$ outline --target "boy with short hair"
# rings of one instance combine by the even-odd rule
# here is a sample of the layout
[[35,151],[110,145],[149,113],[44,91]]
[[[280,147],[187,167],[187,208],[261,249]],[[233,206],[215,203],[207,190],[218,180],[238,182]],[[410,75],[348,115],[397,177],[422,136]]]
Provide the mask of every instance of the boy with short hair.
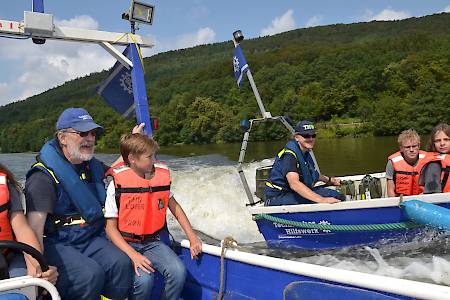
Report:
[[159,231],[165,227],[167,207],[172,212],[190,241],[190,249],[192,258],[196,258],[201,252],[202,244],[194,232],[186,215],[170,191],[170,173],[166,166],[155,162],[155,154],[158,149],[156,141],[145,135],[135,133],[123,136],[121,140],[120,151],[125,164],[121,166],[116,166],[107,173],[114,178],[108,187],[105,206],[106,230],[108,236],[112,242],[129,256],[133,263],[135,272],[133,290],[129,299],[149,299],[153,285],[155,269],[165,276],[165,299],[179,299],[185,281],[186,273],[184,265],[175,253],[159,239]]
[[417,195],[423,193],[423,188],[419,184],[419,176],[422,168],[426,162],[426,152],[421,150],[420,149],[420,137],[416,131],[412,129],[408,129],[401,132],[398,137],[399,151],[389,156],[386,168],[387,190],[387,197],[395,197],[401,195]]

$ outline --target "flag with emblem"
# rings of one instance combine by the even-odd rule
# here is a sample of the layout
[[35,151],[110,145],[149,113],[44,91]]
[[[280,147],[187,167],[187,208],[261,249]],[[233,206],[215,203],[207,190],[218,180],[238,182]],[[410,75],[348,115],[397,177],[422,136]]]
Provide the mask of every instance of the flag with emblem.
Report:
[[[121,115],[127,118],[131,117],[135,107],[133,93],[131,74],[131,70],[128,70],[124,65],[119,62],[116,62],[106,78],[102,83],[97,90],[97,93],[101,95],[108,105]],[[124,56],[128,57],[129,50],[129,46],[127,46],[123,53]]]
[[242,86],[243,76],[249,69],[249,68],[239,44],[236,44],[235,49],[233,60],[233,65],[235,78],[236,78],[239,88]]

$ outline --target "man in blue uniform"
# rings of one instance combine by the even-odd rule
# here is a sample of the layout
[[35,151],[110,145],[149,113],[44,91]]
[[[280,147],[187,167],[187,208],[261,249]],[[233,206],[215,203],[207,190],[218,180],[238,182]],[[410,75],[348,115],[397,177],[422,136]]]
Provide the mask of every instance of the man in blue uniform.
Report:
[[275,160],[265,187],[265,206],[271,206],[301,204],[320,203],[334,203],[338,202],[343,198],[341,194],[334,190],[323,187],[313,187],[318,180],[324,182],[328,185],[340,185],[340,179],[333,177],[319,174],[315,167],[314,161],[310,153],[313,148],[315,143],[316,133],[313,123],[304,119],[298,123],[295,128],[294,138],[289,141],[283,150],[279,152]]
[[30,224],[40,241],[49,264],[57,267],[59,274],[56,286],[63,299],[99,299],[101,294],[114,299],[125,299],[131,286],[131,275],[132,269],[130,259],[106,238],[104,230],[105,221],[102,210],[104,206],[106,194],[104,176],[107,166],[93,157],[97,135],[103,131],[102,127],[95,123],[87,111],[81,108],[68,108],[60,115],[56,125],[56,137],[43,146],[37,158],[37,162],[27,174],[25,191],[27,199],[27,214]]

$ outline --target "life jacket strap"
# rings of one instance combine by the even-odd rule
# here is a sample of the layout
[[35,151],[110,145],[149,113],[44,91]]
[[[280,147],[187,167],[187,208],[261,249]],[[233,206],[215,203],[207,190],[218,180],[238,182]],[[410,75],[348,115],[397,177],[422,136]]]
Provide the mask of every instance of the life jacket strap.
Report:
[[446,185],[449,178],[450,171],[450,167],[446,167],[442,169],[442,172],[444,172],[444,174],[441,184],[442,191],[444,191],[444,189]]
[[400,174],[408,175],[415,176],[413,175],[418,175],[419,173],[415,171],[411,172],[407,171],[395,171],[395,173]]
[[122,193],[144,193],[151,192],[149,193],[156,192],[165,191],[170,190],[170,185],[165,185],[167,186],[160,186],[148,187],[142,188],[144,187],[137,187],[127,188],[117,187],[115,190],[117,194],[117,192]]
[[123,188],[119,185],[115,188],[115,195],[116,205],[119,210],[120,206],[120,202],[121,194],[124,193],[142,193],[153,192],[170,191],[170,185],[162,186],[157,186],[142,188],[143,187]]
[[279,186],[272,183],[268,181],[266,181],[266,186],[271,187],[269,188],[280,190],[281,192],[282,188],[282,187]]
[[159,239],[159,234],[160,230],[159,230],[154,233],[151,234],[139,235],[132,233],[124,232],[120,231],[121,235],[123,236],[125,240],[138,243],[143,243],[151,241],[154,241]]
[[10,209],[10,201],[8,201],[2,205],[0,205],[0,213],[2,212]]

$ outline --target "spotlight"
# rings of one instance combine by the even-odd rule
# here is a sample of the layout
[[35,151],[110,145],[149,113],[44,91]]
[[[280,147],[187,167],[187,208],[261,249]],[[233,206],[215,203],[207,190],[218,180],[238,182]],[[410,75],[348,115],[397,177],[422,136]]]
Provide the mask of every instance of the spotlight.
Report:
[[238,31],[233,32],[233,36],[235,41],[239,43],[240,42],[245,39],[244,38],[244,37],[241,31],[242,30],[236,30]]

